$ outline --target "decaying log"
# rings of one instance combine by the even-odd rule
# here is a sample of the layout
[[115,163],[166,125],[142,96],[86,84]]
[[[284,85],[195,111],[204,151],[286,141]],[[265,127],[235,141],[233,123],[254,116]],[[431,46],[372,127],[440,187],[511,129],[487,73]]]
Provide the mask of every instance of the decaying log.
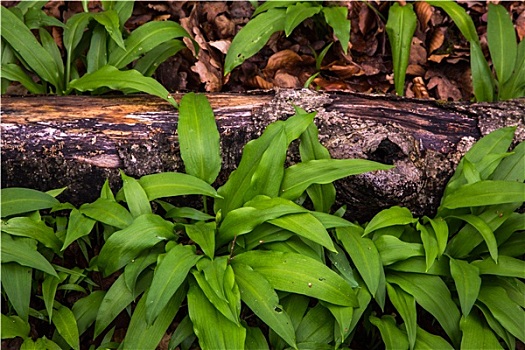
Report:
[[[223,169],[215,186],[221,185],[239,162],[243,146],[258,135],[272,121],[289,117],[294,113],[293,104],[318,113],[316,118],[320,139],[334,158],[365,158],[396,165],[393,170],[365,174],[348,178],[337,183],[339,204],[347,204],[349,218],[365,220],[381,209],[393,205],[407,206],[417,215],[432,214],[438,206],[443,188],[461,157],[478,138],[501,126],[518,125],[515,142],[524,140],[525,99],[493,104],[447,103],[391,97],[343,93],[321,93],[305,90],[283,90],[244,94],[207,94],[214,110],[221,135]],[[2,162],[2,187],[24,186],[44,190],[68,186],[61,199],[77,204],[92,201],[97,197],[103,181],[108,177],[114,189],[119,185],[119,168],[129,175],[137,177],[162,171],[184,171],[179,152],[176,131],[178,113],[167,103],[152,96],[130,96],[6,97],[2,98]],[[298,161],[297,152],[291,151],[289,162]],[[177,100],[182,96],[174,95]]]

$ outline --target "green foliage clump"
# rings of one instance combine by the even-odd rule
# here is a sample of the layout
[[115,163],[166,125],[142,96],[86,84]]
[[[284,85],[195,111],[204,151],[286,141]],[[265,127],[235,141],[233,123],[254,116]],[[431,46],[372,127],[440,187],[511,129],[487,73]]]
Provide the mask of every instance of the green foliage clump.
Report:
[[[221,166],[219,139],[213,113],[204,95],[186,94],[180,102],[179,146],[187,174],[171,172],[148,175],[136,179],[122,173],[123,186],[115,196],[106,182],[97,201],[76,207],[55,198],[63,189],[46,193],[24,188],[2,188],[2,294],[7,305],[2,312],[2,339],[22,337],[25,346],[80,349],[80,339],[102,338],[100,347],[154,349],[175,319],[179,321],[168,346],[187,349],[196,342],[202,349],[223,349],[348,348],[360,329],[378,328],[379,333],[370,332],[371,343],[383,342],[388,349],[441,348],[515,348],[516,339],[524,341],[524,263],[523,214],[516,211],[525,202],[525,148],[523,142],[509,152],[515,128],[503,128],[483,138],[465,155],[447,186],[436,217],[414,218],[407,208],[395,207],[383,210],[364,226],[343,219],[344,207],[334,212],[335,188],[332,182],[347,176],[392,168],[375,162],[356,159],[331,159],[327,150],[319,142],[313,114],[297,108],[294,117],[271,124],[259,138],[246,144],[239,166],[219,189],[212,187]],[[214,202],[213,210],[174,206],[164,198],[196,194]],[[131,317],[122,344],[114,341],[115,318],[124,311]],[[30,317],[50,322],[54,330],[33,340],[30,336]],[[285,168],[285,160],[290,142],[299,139],[301,162]],[[65,258],[73,246],[89,264],[82,268]],[[423,318],[441,325],[438,333],[427,328]],[[66,292],[82,296],[66,303]],[[100,281],[111,281],[109,286],[101,287]],[[307,198],[310,206],[302,205]]]

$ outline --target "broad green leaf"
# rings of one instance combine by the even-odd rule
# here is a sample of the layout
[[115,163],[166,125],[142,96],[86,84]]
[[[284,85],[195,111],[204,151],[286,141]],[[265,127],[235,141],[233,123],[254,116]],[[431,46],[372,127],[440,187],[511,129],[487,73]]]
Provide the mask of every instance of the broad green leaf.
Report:
[[482,286],[478,298],[478,300],[484,304],[490,311],[496,320],[509,332],[514,336],[523,342],[525,342],[525,329],[523,326],[525,323],[525,311],[508,296],[504,288],[495,286]]
[[275,8],[286,8],[298,2],[297,0],[277,0],[273,1],[266,1],[257,5],[254,12],[251,17],[255,17],[261,13],[269,10]]
[[337,237],[342,243],[344,248],[348,253],[371,294],[376,296],[380,282],[380,278],[381,274],[384,274],[381,261],[381,258],[377,249],[372,240],[362,237],[363,229],[349,228],[343,227],[345,228],[336,228],[336,233]]
[[502,276],[515,277],[525,279],[525,263],[523,260],[503,255],[499,257],[497,264],[493,259],[476,260],[472,262],[472,265],[478,267],[480,275],[497,275]]
[[281,131],[284,123],[288,144],[301,135],[312,122],[316,113],[310,113],[306,114],[299,111],[293,116],[284,121],[278,121],[269,125],[260,137],[247,143],[244,148],[242,157],[238,168],[231,173],[226,183],[218,189],[218,194],[224,198],[215,201],[214,209],[216,213],[221,211],[224,218],[231,210],[241,207],[244,203],[252,198],[246,198],[246,193],[252,184],[252,178],[260,163],[260,160],[266,150],[271,147],[275,138]]
[[487,40],[492,62],[498,78],[498,82],[500,86],[506,83],[511,76],[515,65],[517,50],[517,42],[516,33],[511,18],[508,13],[502,5],[495,5],[490,2],[488,6],[487,25]]
[[460,314],[455,303],[453,301],[449,290],[443,281],[440,277],[421,274],[394,272],[390,272],[386,277],[387,282],[396,284],[409,294],[414,296],[417,303],[423,308],[432,314],[441,325],[454,344],[459,344],[460,336],[459,324]]
[[129,263],[143,251],[154,246],[162,241],[175,238],[173,231],[173,224],[161,218],[160,216],[152,214],[144,214],[135,219],[131,225],[124,229],[113,233],[108,239],[100,251],[97,262],[106,276],[116,271]]
[[52,276],[58,277],[55,270],[46,258],[37,251],[37,241],[32,239],[22,238],[13,238],[6,234],[2,234],[1,241],[1,252],[0,259],[2,264],[11,262],[15,262],[21,265],[37,269],[42,271]]
[[113,200],[101,198],[98,198],[95,202],[82,205],[79,209],[79,212],[90,218],[103,223],[120,229],[124,229],[133,223],[133,217],[129,211],[121,205]]
[[202,222],[198,222],[191,225],[184,225],[186,233],[191,240],[198,244],[204,253],[209,257],[213,259],[215,251],[215,245],[216,223],[214,222],[206,223]]
[[452,350],[454,349],[446,340],[439,336],[429,333],[421,328],[417,326],[417,336],[416,338],[415,349],[428,350],[434,350],[438,349],[443,350]]
[[412,4],[406,4],[402,6],[397,2],[389,8],[388,20],[385,28],[387,32],[392,49],[392,53],[395,88],[397,94],[401,96],[404,95],[405,77],[409,59],[412,40],[417,24],[417,17],[413,9]]
[[113,9],[117,12],[121,29],[123,29],[125,24],[132,14],[135,2],[133,1],[117,1],[113,2]]
[[46,0],[30,0],[26,1],[22,1],[17,4],[15,7],[21,11],[21,14],[25,14],[28,10],[33,8],[37,9],[41,9],[47,2]]
[[48,15],[40,8],[36,7],[29,7],[27,11],[24,16],[24,22],[27,27],[32,30],[50,26],[52,26],[64,28],[66,26],[56,18]]
[[461,330],[463,334],[461,341],[461,349],[503,349],[495,335],[482,319],[472,314],[462,316],[460,323]]
[[263,223],[257,227],[247,235],[238,237],[236,242],[241,242],[242,239],[244,245],[242,245],[245,250],[251,250],[259,245],[273,242],[286,241],[295,234],[293,233],[275,226],[268,223]]
[[433,6],[441,8],[449,15],[456,25],[460,30],[464,37],[470,42],[478,42],[479,40],[477,34],[476,28],[472,19],[467,13],[464,8],[452,0],[442,1],[444,0],[428,0],[426,2]]
[[180,322],[177,326],[171,337],[168,347],[169,350],[175,350],[178,345],[185,341],[188,337],[194,336],[193,326],[188,314]]
[[419,232],[420,232],[424,250],[425,250],[426,268],[427,270],[430,269],[435,260],[438,256],[439,252],[438,242],[437,241],[436,236],[432,227],[427,225],[421,225],[420,222],[417,222],[416,227]]
[[[142,74],[135,70],[120,71],[115,67],[111,65],[107,65],[92,73],[88,73],[81,77],[70,82],[69,88],[81,91],[92,91],[102,87],[107,87],[111,89],[123,91],[132,90],[150,94],[161,98],[168,102],[176,108],[178,107],[177,103],[169,93],[159,82],[152,78],[143,76]],[[160,23],[158,22],[149,22],[152,23]]]
[[80,238],[88,235],[92,231],[96,221],[86,216],[76,209],[73,209],[70,214],[68,224],[66,235],[61,251],[65,250],[69,245],[75,241]]
[[39,338],[35,341],[34,341],[30,338],[26,338],[20,348],[20,350],[39,350],[43,349],[50,350],[62,350],[63,348],[54,342],[52,340],[48,339],[44,336],[45,337]]
[[308,311],[301,321],[296,331],[297,343],[311,343],[326,344],[332,342],[334,337],[334,319],[327,308],[326,308],[319,303]]
[[404,272],[409,272],[450,277],[449,264],[448,259],[445,255],[434,262],[434,264],[427,270],[426,262],[425,258],[420,257],[416,257],[410,258],[406,260],[400,261],[388,266],[389,270]]
[[[39,34],[40,40],[44,49],[49,52],[54,61],[58,74],[58,81],[60,85],[58,88],[63,90],[64,70],[64,66],[61,53],[59,48],[55,40],[48,31],[44,28],[39,28]],[[58,93],[61,94],[61,91]]]
[[210,184],[214,182],[221,168],[222,162],[220,152],[219,135],[213,111],[205,95],[190,93],[186,93],[180,101],[179,112],[179,117],[177,131],[179,138],[180,150],[187,174],[201,179]]
[[425,255],[423,245],[419,243],[409,243],[401,240],[394,236],[385,234],[376,239],[374,243],[379,253],[383,265],[386,266],[390,265],[398,261],[402,261],[412,257]]
[[147,296],[142,297],[136,307],[131,318],[127,332],[122,345],[122,349],[127,349],[131,350],[140,349],[155,349],[159,344],[178,311],[182,302],[186,295],[187,289],[186,284],[178,289],[175,293],[169,300],[165,308],[164,307],[152,325],[147,322]]
[[1,285],[7,296],[7,298],[20,318],[26,322],[28,321],[30,297],[31,297],[32,269],[15,263],[1,263]]
[[260,327],[251,327],[247,326],[246,329],[246,333],[245,348],[247,349],[270,350],[266,339]]
[[42,221],[36,221],[28,217],[14,217],[3,223],[0,230],[13,236],[27,237],[32,238],[43,244],[45,246],[51,249],[55,252],[59,252],[62,245],[62,242],[58,238],[52,228],[48,226]]
[[98,314],[99,308],[107,292],[100,290],[96,290],[98,291],[93,291],[85,297],[80,299],[76,301],[72,307],[72,311],[75,317],[77,323],[79,334],[83,334],[95,321]]
[[199,210],[189,207],[173,207],[168,210],[164,216],[166,218],[184,218],[191,219],[197,221],[206,221],[214,219],[215,217],[207,214]]
[[438,257],[442,256],[445,251],[447,244],[449,235],[449,231],[448,226],[445,220],[441,217],[437,217],[433,219],[425,217],[430,223],[434,232],[437,241],[438,251]]
[[61,278],[50,275],[47,275],[42,283],[42,296],[48,316],[49,322],[51,322],[52,318],[54,302],[58,285],[61,281],[62,283],[65,278],[64,273],[61,273]]
[[199,340],[199,344],[203,350],[212,349],[243,349],[246,336],[246,331],[244,327],[236,325],[225,317],[213,306],[194,280],[190,279],[190,287],[187,295],[189,315],[194,327],[194,331]]
[[235,274],[235,278],[240,290],[242,300],[256,315],[291,346],[295,348],[295,331],[290,318],[279,303],[279,298],[267,279],[250,267],[241,263],[234,263],[233,267]]
[[495,170],[491,175],[491,180],[501,180],[523,182],[525,179],[525,142],[520,142],[512,151],[513,154],[503,159]]
[[52,321],[56,328],[58,332],[67,343],[71,347],[76,350],[80,350],[79,333],[76,320],[74,315],[72,311],[68,308],[62,305],[60,305],[54,312],[52,319]]
[[283,181],[281,185],[281,197],[293,200],[297,199],[311,184],[327,184],[339,179],[349,176],[377,170],[387,170],[392,168],[392,166],[384,165],[373,161],[358,159],[321,159],[319,160],[312,160],[291,166],[285,170]]
[[311,258],[305,257],[298,254],[292,253],[265,251],[250,251],[238,255],[232,260],[232,264],[239,263],[245,264],[251,267],[265,277],[275,289],[285,291],[306,295],[338,305],[349,306],[358,306],[357,299],[354,291],[346,281],[340,276],[323,264]]
[[[96,318],[94,330],[94,336],[98,337],[122,311],[136,299],[151,283],[153,272],[150,272],[146,274],[138,281],[134,291],[130,290],[126,285],[125,280],[125,275],[121,274],[108,290],[99,306]],[[141,298],[145,301],[145,297]]]
[[499,253],[500,255],[504,255],[512,257],[521,257],[525,249],[525,237],[521,234],[516,233],[511,236],[508,240],[498,247]]
[[10,81],[14,81],[19,82],[32,94],[45,94],[45,88],[43,85],[35,83],[20,66],[14,63],[2,63],[1,68],[1,73],[2,79],[6,79]]
[[525,184],[518,182],[495,180],[487,180],[463,186],[453,193],[445,197],[442,206],[448,208],[453,209],[465,207],[474,207],[490,205],[511,203],[520,202],[525,202]]
[[114,10],[108,10],[92,14],[92,18],[105,27],[106,31],[110,36],[113,40],[120,48],[125,49],[125,45],[121,35],[119,20],[117,12]]
[[466,261],[462,260],[450,258],[450,271],[455,284],[458,295],[463,316],[466,317],[470,314],[472,307],[477,299],[481,285],[480,271],[474,264],[470,264]]
[[404,207],[393,206],[393,207],[383,210],[374,216],[365,228],[364,235],[368,235],[369,233],[379,229],[391,226],[400,225],[405,225],[416,222],[418,219],[414,219],[410,210]]
[[333,28],[334,33],[335,37],[339,39],[343,50],[345,54],[347,54],[350,37],[351,22],[348,18],[348,8],[343,6],[322,6],[322,12],[328,25]]
[[264,196],[259,196],[246,203],[244,207],[233,210],[227,214],[219,228],[219,233],[217,237],[217,247],[231,240],[235,237],[241,235],[251,232],[257,226],[269,220],[278,218],[284,215],[291,214],[302,213],[307,212],[307,210],[291,201],[281,198],[271,198]]
[[171,298],[184,281],[189,271],[197,262],[202,256],[196,255],[194,246],[186,246],[179,244],[171,249],[164,255],[159,256],[152,283],[147,295],[146,304],[147,302],[146,319],[148,325],[151,325],[166,306]]
[[88,51],[86,56],[87,68],[87,73],[92,73],[107,65],[107,37],[105,29],[102,25],[96,25],[92,32],[91,39]]
[[409,348],[409,342],[406,334],[402,330],[398,328],[394,317],[390,315],[386,315],[379,318],[374,316],[370,316],[369,319],[370,323],[377,327],[381,333],[381,337],[384,343],[387,350],[401,350]]
[[500,100],[515,98],[519,98],[525,95],[525,42],[523,39],[518,45],[517,49],[516,62],[513,73],[510,79],[506,84],[500,85],[499,96],[498,96]]
[[494,99],[494,80],[489,66],[483,54],[480,44],[476,43],[471,43],[470,48],[472,79],[472,83],[476,100],[481,101],[492,102]]
[[340,246],[335,244],[336,252],[328,252],[328,257],[332,264],[332,268],[342,276],[353,288],[357,288],[359,285],[355,278],[351,267],[348,259],[344,251]]
[[415,344],[416,340],[417,324],[417,318],[416,303],[414,297],[395,285],[391,285],[387,283],[386,285],[388,293],[389,298],[395,308],[400,315],[404,322],[405,327],[407,334],[410,349],[414,349]]
[[251,19],[235,36],[226,55],[224,66],[224,74],[227,75],[236,67],[240,65],[247,59],[254,55],[261,50],[270,38],[273,33],[284,30],[286,18],[286,9],[274,8]]
[[137,281],[142,272],[148,268],[151,265],[157,262],[158,255],[165,253],[164,247],[160,245],[157,245],[153,247],[144,251],[137,257],[125,266],[124,273],[125,285],[131,292],[135,293]]
[[11,187],[13,188],[4,188],[0,190],[1,200],[1,213],[2,218],[10,216],[24,213],[42,209],[47,209],[59,204],[58,200],[52,196],[43,192],[31,189],[25,188]]
[[290,231],[321,245],[325,247],[332,252],[336,252],[332,239],[324,227],[314,216],[309,213],[300,213],[296,214],[290,214],[274,219],[268,221],[269,223]]
[[9,339],[17,337],[20,337],[24,339],[28,337],[30,330],[30,326],[28,322],[23,321],[20,317],[15,315],[11,316],[6,316],[8,315],[1,314],[1,325],[2,323],[1,332],[1,339]]
[[164,173],[153,174],[144,176],[139,179],[140,184],[146,192],[150,201],[159,198],[194,194],[199,195],[203,195],[217,198],[218,196],[214,188],[204,181],[193,176],[182,173],[172,172],[162,172]]
[[152,212],[151,206],[147,195],[145,191],[137,180],[131,177],[125,175],[123,171],[121,171],[121,175],[123,182],[123,190],[126,202],[130,212],[134,218],[138,217],[144,214],[151,214]]
[[333,317],[335,321],[334,330],[334,336],[336,343],[340,345],[343,341],[347,338],[351,331],[350,327],[352,322],[354,312],[354,308],[349,306],[341,306],[323,302],[320,303],[329,310]]
[[488,308],[483,304],[478,302],[476,304],[477,308],[481,311],[490,328],[502,339],[504,340],[507,345],[507,349],[516,349],[516,338],[505,329],[494,316]]
[[160,44],[156,47],[151,50],[142,57],[137,60],[133,68],[143,74],[143,75],[148,77],[153,75],[159,65],[165,61],[169,58],[175,55],[187,46],[180,40],[178,39],[173,39]]
[[[14,13],[2,6],[0,10],[1,16],[1,35],[13,48],[24,61],[41,79],[50,83],[56,87],[60,85],[58,68],[53,58],[42,46],[28,28]],[[61,91],[56,92],[61,94]]]
[[268,250],[283,252],[297,253],[298,254],[318,261],[323,263],[324,256],[324,252],[321,246],[315,243],[302,239],[299,237],[294,235],[285,241],[278,241],[269,243],[265,243],[264,248]]
[[487,223],[483,219],[478,216],[467,214],[466,215],[450,216],[452,218],[457,218],[463,220],[473,227],[483,238],[489,250],[491,256],[497,263],[498,259],[498,251],[497,242],[493,231]]
[[284,29],[286,36],[289,36],[295,28],[305,20],[313,16],[321,11],[322,7],[320,6],[313,6],[308,2],[299,2],[286,7],[286,13]]
[[[299,149],[302,162],[315,159],[329,159],[331,158],[328,150],[319,142],[318,135],[318,130],[315,124],[311,123],[308,127],[301,135]],[[331,208],[335,201],[336,193],[335,187],[332,183],[323,185],[314,184],[307,188],[307,192],[313,204],[316,211],[329,213]]]
[[90,21],[92,17],[92,14],[87,12],[75,14],[68,19],[63,34],[63,41],[64,47],[66,51],[66,74],[65,78],[66,84],[70,82],[71,76],[71,69],[73,68],[74,62],[75,57],[73,57],[73,53],[79,44]]
[[114,66],[118,69],[124,68],[130,63],[144,54],[148,52],[162,43],[180,37],[189,37],[189,34],[177,23],[173,21],[152,21],[142,25],[133,31],[128,38],[124,41],[125,49],[119,47],[111,52],[108,61],[110,65]]

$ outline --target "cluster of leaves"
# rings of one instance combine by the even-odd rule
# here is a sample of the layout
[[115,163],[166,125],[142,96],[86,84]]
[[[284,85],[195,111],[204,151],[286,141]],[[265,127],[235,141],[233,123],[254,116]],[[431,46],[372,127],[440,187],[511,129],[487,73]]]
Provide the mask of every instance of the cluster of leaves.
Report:
[[[54,93],[58,95],[70,94],[74,91],[93,91],[98,94],[109,89],[127,92],[145,92],[163,98],[175,106],[175,102],[164,87],[151,76],[159,64],[185,47],[182,41],[178,38],[190,36],[178,23],[171,21],[160,22],[156,21],[146,23],[125,37],[124,24],[132,14],[134,1],[101,1],[105,11],[97,13],[84,12],[73,15],[65,24],[46,14],[41,8],[48,1],[22,1],[17,6],[7,9],[1,6],[1,37],[2,55],[1,59],[2,93],[6,91],[7,87],[11,81],[18,81],[30,92],[35,94]],[[46,27],[59,27],[63,29],[62,41],[65,53],[63,58],[60,49]],[[31,30],[38,31],[39,42]],[[39,82],[33,81],[32,75],[39,77]],[[133,69],[126,68],[134,61]],[[80,61],[84,70],[78,69]]]
[[[175,319],[179,320],[168,347],[188,349],[196,340],[202,349],[348,348],[359,325],[375,325],[388,349],[449,348],[495,348],[504,345],[513,350],[516,338],[524,342],[524,262],[517,258],[524,253],[523,216],[515,211],[525,202],[525,148],[522,143],[511,152],[506,152],[513,138],[514,128],[501,129],[479,141],[465,156],[447,187],[437,217],[416,219],[406,208],[395,207],[382,211],[364,226],[343,219],[344,207],[332,213],[335,196],[333,181],[348,176],[392,167],[366,160],[332,158],[319,142],[313,114],[300,109],[289,120],[272,123],[259,138],[246,144],[240,164],[224,185],[216,190],[211,186],[221,168],[219,136],[211,108],[204,95],[186,94],[180,102],[179,142],[186,173],[158,173],[136,179],[122,174],[123,186],[115,196],[105,183],[99,199],[76,208],[54,198],[61,190],[45,193],[23,188],[2,188],[2,293],[8,303],[2,314],[2,338],[23,337],[24,347],[80,348],[80,335],[101,339],[101,348],[155,348]],[[215,201],[213,210],[177,207],[162,198],[196,194]],[[74,244],[82,251],[90,266],[65,268],[61,262],[64,252]],[[30,336],[29,316],[54,324],[52,331],[34,341]],[[432,334],[420,327],[418,305],[445,330],[443,336]],[[116,343],[114,319],[124,311],[131,317],[123,343]],[[301,163],[284,167],[289,144],[298,138]],[[86,295],[69,305],[59,302],[59,292],[76,291]],[[113,282],[107,291],[93,283],[94,273],[101,273]],[[102,246],[97,256],[88,248],[99,242]],[[391,304],[400,318],[387,314]],[[51,214],[69,210],[67,217]],[[307,200],[312,211],[301,205]],[[39,211],[51,208],[51,212],[44,215]]]
[[[515,30],[511,18],[503,6],[490,3],[488,7],[487,24],[487,40],[495,75],[491,70],[487,61],[484,56],[474,23],[463,7],[451,0],[445,1],[436,1],[428,0],[430,5],[443,9],[452,19],[463,35],[470,42],[470,57],[474,94],[477,101],[484,101],[505,100],[525,96],[525,40],[518,45]],[[390,7],[386,28],[392,49],[394,71],[395,91],[401,96],[404,92],[405,74],[409,61],[411,44],[418,20],[411,4],[401,6],[397,3]]]

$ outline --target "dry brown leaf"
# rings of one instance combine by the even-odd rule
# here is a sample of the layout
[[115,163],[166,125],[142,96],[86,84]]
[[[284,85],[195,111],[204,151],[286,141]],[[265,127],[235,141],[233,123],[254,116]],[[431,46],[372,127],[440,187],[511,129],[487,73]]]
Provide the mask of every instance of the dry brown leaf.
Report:
[[217,40],[219,41],[215,41],[209,42],[209,45],[219,50],[221,53],[226,54],[231,44],[231,40]]
[[515,22],[516,31],[520,41],[524,40],[525,36],[525,10],[521,12],[521,13],[518,17]]
[[316,77],[313,81],[321,90],[331,91],[348,90],[349,88],[347,84],[341,81],[330,81],[322,77]]
[[60,28],[56,27],[52,27],[51,30],[51,34],[55,42],[60,49],[63,49],[63,30]]
[[227,16],[223,15],[220,15],[214,18],[214,22],[218,36],[218,37],[222,39],[229,38],[233,37],[235,29],[235,25]]
[[148,3],[147,7],[156,11],[161,12],[166,12],[168,11],[168,7],[166,4],[152,3]]
[[428,26],[428,23],[432,17],[434,11],[432,6],[427,3],[424,1],[416,1],[414,5],[416,14],[417,14],[418,20],[421,26],[421,31],[425,32]]
[[257,75],[252,77],[248,79],[247,80],[246,82],[250,87],[258,89],[272,89],[274,85],[272,84],[274,83],[269,82],[260,76]]
[[443,44],[445,39],[445,34],[446,28],[442,27],[439,27],[434,30],[430,39],[428,51],[430,54],[440,48]]
[[413,85],[411,89],[414,93],[414,96],[417,98],[429,99],[429,94],[422,77],[415,77],[412,82],[413,82]]
[[297,76],[290,74],[285,71],[281,69],[277,71],[273,80],[273,82],[274,86],[282,88],[293,88],[291,89],[301,88],[301,84]]
[[163,14],[165,15],[160,15],[153,18],[154,21],[164,21],[168,20],[171,16],[170,14]]
[[295,52],[291,50],[287,49],[278,52],[274,54],[268,59],[268,63],[264,69],[265,74],[272,77],[274,72],[282,68],[290,69],[294,68],[302,62],[302,58]]
[[367,33],[374,28],[377,20],[375,13],[365,4],[362,4],[365,6],[361,6],[359,13],[359,29],[362,34],[366,34]]
[[327,66],[321,68],[324,70],[328,70],[333,73],[339,78],[343,79],[347,79],[355,76],[359,76],[364,74],[365,72],[362,68],[355,64],[347,65],[341,65],[336,63],[338,62],[333,62]]
[[436,63],[440,63],[443,59],[448,57],[451,55],[447,54],[433,54],[429,56],[428,61],[431,61]]
[[461,100],[462,96],[461,92],[459,90],[456,85],[451,82],[448,78],[443,76],[439,77],[434,75],[429,81],[427,85],[427,89],[430,90],[434,88],[437,88],[436,94],[439,100],[443,100],[450,101],[448,100],[456,101]]
[[208,22],[213,22],[219,15],[228,11],[228,7],[225,1],[206,1],[201,3],[202,7],[202,11],[201,12],[206,14],[206,18]]
[[421,65],[415,64],[409,64],[407,68],[406,73],[408,75],[417,75],[415,76],[423,75],[425,74],[425,70]]
[[422,46],[423,43],[419,38],[415,37],[412,40],[411,48],[410,53],[409,64],[417,64],[422,65],[426,64],[427,58],[427,53],[426,49]]
[[[198,60],[192,68],[191,66],[191,70],[199,75],[201,82],[205,83],[205,90],[208,92],[219,92],[222,87],[222,77],[215,67],[212,67],[210,62],[203,59]],[[201,57],[201,53],[206,56],[206,54],[202,52],[198,55]]]

